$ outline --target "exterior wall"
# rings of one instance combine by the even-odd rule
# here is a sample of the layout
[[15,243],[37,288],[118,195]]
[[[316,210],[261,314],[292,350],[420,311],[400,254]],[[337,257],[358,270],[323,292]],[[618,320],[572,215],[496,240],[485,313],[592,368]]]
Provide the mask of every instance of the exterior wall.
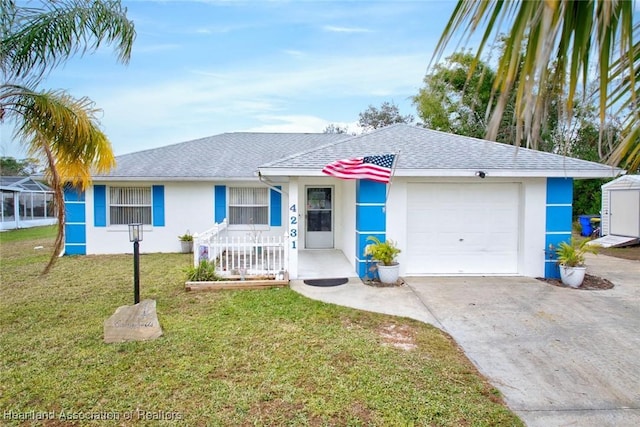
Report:
[[[143,240],[140,244],[141,253],[162,252],[180,252],[181,246],[178,236],[184,234],[188,231],[193,234],[206,231],[212,227],[217,219],[226,217],[226,202],[222,196],[225,183],[193,183],[184,182],[159,184],[139,182],[134,185],[154,185],[153,205],[154,225],[145,225],[143,229]],[[107,207],[100,202],[101,185],[132,186],[130,182],[110,182],[92,186],[86,193],[86,254],[104,254],[127,253],[132,251],[132,245],[128,238],[128,225],[109,226],[105,214]],[[287,227],[282,225],[282,220],[286,207],[281,195],[272,190],[270,194],[272,198],[270,209],[277,209],[277,212],[271,210],[270,215],[280,226],[261,226],[239,225],[229,226],[227,234],[242,236],[257,233],[264,235],[283,235]],[[234,181],[233,186],[240,186],[244,185],[254,187],[264,185],[255,181],[243,183]],[[160,194],[163,204],[157,204]],[[156,192],[154,188],[162,188],[163,191]]]
[[82,255],[87,254],[86,241],[86,220],[87,216],[85,206],[86,206],[85,193],[68,187],[64,189],[65,211],[66,218],[65,223],[65,255]]
[[546,218],[547,178],[534,178],[521,181],[523,182],[521,198],[522,198],[520,218],[521,224],[521,233],[520,258],[519,262],[520,272],[523,276],[534,277],[545,277],[546,224]]
[[358,250],[353,236],[356,229],[356,203],[353,202],[356,200],[356,186],[357,182],[353,180],[343,180],[338,183],[341,189],[341,197],[339,200],[339,204],[341,212],[341,222],[342,228],[339,230],[336,229],[336,241],[339,242],[338,246],[354,268],[354,272],[358,270],[356,269],[358,254]]
[[546,225],[545,230],[546,234],[545,247],[545,266],[544,277],[549,278],[559,278],[560,274],[555,257],[555,250],[560,242],[570,240],[572,233],[572,211],[573,189],[573,178],[547,178],[546,205]]
[[356,218],[355,231],[357,271],[360,278],[371,277],[369,269],[369,263],[364,255],[364,251],[367,244],[367,237],[372,235],[385,242],[387,236],[386,232],[387,226],[387,208],[385,205],[388,185],[368,180],[358,180],[356,183],[356,196],[355,200],[356,208],[355,214]]
[[[362,278],[366,273],[366,262],[362,256],[368,234],[395,240],[401,249],[407,246],[407,183],[412,182],[437,183],[477,183],[477,178],[412,179],[396,177],[390,186],[365,180],[347,181],[324,177],[311,178],[292,178],[289,183],[282,183],[282,195],[271,190],[270,226],[257,227],[245,226],[229,226],[229,235],[246,235],[257,231],[265,235],[281,235],[288,232],[290,240],[290,278],[297,278],[297,250],[304,249],[306,185],[334,186],[334,248],[342,250]],[[545,249],[569,237],[571,232],[571,216],[572,180],[557,178],[531,178],[519,180],[493,178],[493,182],[518,182],[521,186],[519,253],[518,271],[520,275],[555,277],[556,268],[552,253]],[[179,236],[188,230],[192,233],[202,232],[212,227],[216,219],[220,220],[226,211],[224,183],[168,183],[163,185],[163,225],[145,226],[143,240],[140,246],[141,252],[180,252]],[[68,220],[66,254],[102,254],[131,252],[132,246],[128,239],[127,225],[109,226],[99,211],[105,208],[94,198],[95,186],[88,189],[86,194],[66,194]],[[398,257],[403,275],[404,251]],[[131,183],[113,182],[105,185],[127,186]],[[253,182],[231,184],[252,186],[263,185]],[[290,212],[290,207],[295,204],[298,212]]]

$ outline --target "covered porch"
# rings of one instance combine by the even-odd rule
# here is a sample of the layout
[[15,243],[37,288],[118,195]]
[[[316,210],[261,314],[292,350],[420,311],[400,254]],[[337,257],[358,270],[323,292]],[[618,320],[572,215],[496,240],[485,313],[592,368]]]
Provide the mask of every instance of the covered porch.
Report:
[[347,278],[357,278],[358,274],[342,251],[337,249],[306,249],[298,251],[298,279],[316,279],[346,277]]

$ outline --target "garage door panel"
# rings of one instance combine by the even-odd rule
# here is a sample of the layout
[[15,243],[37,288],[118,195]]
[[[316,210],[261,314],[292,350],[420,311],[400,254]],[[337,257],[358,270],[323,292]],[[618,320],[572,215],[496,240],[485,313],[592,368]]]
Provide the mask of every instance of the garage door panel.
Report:
[[416,184],[408,185],[408,234],[405,258],[407,265],[407,274],[516,274],[518,262],[519,206],[520,185],[515,183],[495,184]]

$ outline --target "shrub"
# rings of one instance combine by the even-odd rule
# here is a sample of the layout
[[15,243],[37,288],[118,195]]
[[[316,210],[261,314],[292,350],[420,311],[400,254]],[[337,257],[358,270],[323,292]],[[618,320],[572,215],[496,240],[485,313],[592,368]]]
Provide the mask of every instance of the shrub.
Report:
[[186,269],[187,281],[216,281],[221,280],[221,277],[216,274],[214,261],[201,260],[197,267],[191,266]]

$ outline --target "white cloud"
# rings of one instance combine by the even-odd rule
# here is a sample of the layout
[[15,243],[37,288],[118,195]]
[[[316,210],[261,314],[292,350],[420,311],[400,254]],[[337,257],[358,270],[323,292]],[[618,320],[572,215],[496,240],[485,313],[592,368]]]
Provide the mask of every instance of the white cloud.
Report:
[[323,30],[328,32],[345,33],[370,33],[373,31],[372,30],[364,28],[354,27],[344,27],[327,25],[323,27]]
[[257,117],[257,119],[266,123],[254,126],[250,126],[244,129],[244,131],[251,132],[266,132],[307,133],[322,132],[329,123],[326,120],[319,117],[304,115],[262,115]]
[[[161,145],[224,132],[244,130],[278,132],[320,132],[330,123],[344,125],[348,123],[336,116],[335,108],[353,97],[372,99],[368,103],[381,96],[397,100],[415,94],[422,81],[427,59],[421,55],[390,55],[362,57],[317,57],[302,61],[273,65],[262,68],[251,65],[240,69],[184,71],[170,79],[145,83],[131,82],[116,89],[106,87],[91,96],[104,111],[103,124],[111,139],[117,154],[138,150],[140,146]],[[309,104],[309,110],[299,106]],[[355,130],[352,122],[348,129]]]
[[283,50],[283,53],[293,57],[298,57],[298,58],[306,56],[307,55],[303,52],[298,50],[286,49],[288,50]]

